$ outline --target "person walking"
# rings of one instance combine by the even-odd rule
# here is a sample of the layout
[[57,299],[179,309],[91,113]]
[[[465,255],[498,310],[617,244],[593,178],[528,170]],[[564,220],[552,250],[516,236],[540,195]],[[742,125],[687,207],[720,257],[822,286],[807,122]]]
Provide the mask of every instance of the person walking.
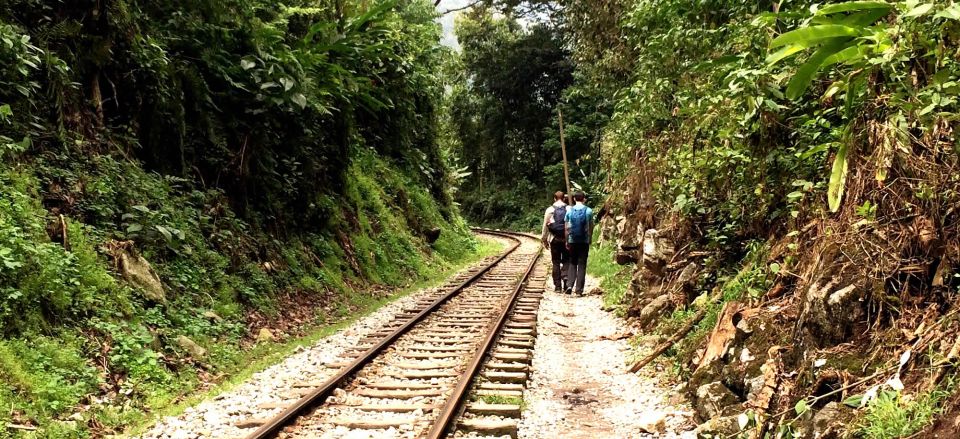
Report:
[[594,226],[592,209],[585,205],[585,196],[583,192],[577,191],[574,196],[575,205],[566,209],[565,228],[566,243],[569,254],[566,293],[575,293],[579,295],[583,295],[589,249]]
[[567,278],[567,264],[569,255],[565,241],[565,223],[567,204],[563,201],[566,195],[561,191],[557,191],[554,195],[554,203],[546,209],[542,229],[542,241],[545,249],[550,251],[552,263],[552,274],[555,292],[563,292]]

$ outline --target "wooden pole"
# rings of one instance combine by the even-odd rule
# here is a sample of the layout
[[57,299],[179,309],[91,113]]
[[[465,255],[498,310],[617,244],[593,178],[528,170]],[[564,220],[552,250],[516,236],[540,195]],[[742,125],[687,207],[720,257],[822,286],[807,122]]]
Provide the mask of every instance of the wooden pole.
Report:
[[565,145],[564,130],[562,115],[562,111],[558,107],[558,111],[560,134],[560,140],[562,152],[563,164],[566,187],[568,205],[573,205],[573,198],[571,191],[566,149]]

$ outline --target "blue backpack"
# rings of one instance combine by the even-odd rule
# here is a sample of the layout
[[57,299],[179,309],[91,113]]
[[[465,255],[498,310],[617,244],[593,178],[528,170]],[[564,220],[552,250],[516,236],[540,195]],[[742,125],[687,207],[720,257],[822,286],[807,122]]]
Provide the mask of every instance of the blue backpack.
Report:
[[576,207],[568,209],[569,215],[569,220],[567,221],[569,225],[569,243],[584,243],[589,242],[588,231],[588,225],[589,221],[588,214],[588,208],[584,207]]

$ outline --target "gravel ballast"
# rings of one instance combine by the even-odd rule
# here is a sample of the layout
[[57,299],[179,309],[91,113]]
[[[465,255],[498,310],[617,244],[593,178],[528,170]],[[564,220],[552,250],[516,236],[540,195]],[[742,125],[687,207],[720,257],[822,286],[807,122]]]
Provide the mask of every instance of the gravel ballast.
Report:
[[360,319],[348,327],[320,340],[310,347],[301,349],[278,363],[252,375],[248,380],[195,406],[186,408],[181,415],[165,417],[139,437],[145,439],[242,438],[253,431],[257,425],[249,425],[251,420],[265,420],[273,417],[315,385],[334,375],[339,368],[326,365],[341,363],[346,358],[342,355],[350,348],[358,345],[363,336],[381,328],[405,309],[415,308],[420,297],[437,289],[429,288],[403,297]]

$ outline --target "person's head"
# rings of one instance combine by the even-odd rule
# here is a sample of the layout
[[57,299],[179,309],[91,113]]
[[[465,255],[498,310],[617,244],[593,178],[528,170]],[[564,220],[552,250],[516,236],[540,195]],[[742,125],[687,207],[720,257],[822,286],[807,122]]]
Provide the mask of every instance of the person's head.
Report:
[[556,191],[558,192],[555,192],[554,197],[555,201],[563,200],[565,196],[564,192],[560,191]]
[[574,200],[577,202],[583,203],[585,200],[585,194],[581,191],[579,191],[574,194]]

